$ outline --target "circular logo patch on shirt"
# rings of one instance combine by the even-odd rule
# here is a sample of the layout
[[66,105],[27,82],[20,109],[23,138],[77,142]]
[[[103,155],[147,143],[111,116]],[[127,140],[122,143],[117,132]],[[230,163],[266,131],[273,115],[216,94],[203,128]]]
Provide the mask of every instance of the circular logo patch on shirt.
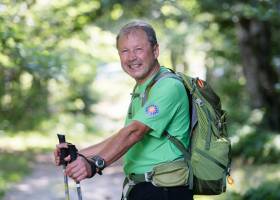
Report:
[[155,116],[159,113],[159,109],[158,106],[157,106],[153,104],[148,106],[145,108],[145,110],[146,114],[150,116]]

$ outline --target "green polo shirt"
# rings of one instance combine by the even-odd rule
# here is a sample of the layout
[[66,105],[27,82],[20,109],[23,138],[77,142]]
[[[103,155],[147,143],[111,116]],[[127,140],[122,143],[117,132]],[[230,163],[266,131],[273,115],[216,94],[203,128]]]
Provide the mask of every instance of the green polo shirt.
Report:
[[[144,83],[136,87],[135,92],[140,94],[140,96],[132,99],[132,117],[130,120],[127,116],[125,124],[128,125],[133,121],[138,121],[146,125],[151,128],[151,131],[144,136],[141,140],[128,150],[124,157],[124,170],[126,175],[133,173],[140,174],[151,171],[154,166],[163,163],[172,161],[183,157],[183,155],[172,142],[168,140],[166,136],[162,136],[165,129],[169,134],[177,138],[187,147],[189,142],[189,125],[190,121],[189,116],[189,107],[188,98],[183,83],[176,79],[172,78],[164,78],[159,80],[150,90],[148,99],[142,107],[141,103],[141,94],[143,94],[146,88],[151,81],[153,76]],[[167,69],[161,66],[161,72]]]

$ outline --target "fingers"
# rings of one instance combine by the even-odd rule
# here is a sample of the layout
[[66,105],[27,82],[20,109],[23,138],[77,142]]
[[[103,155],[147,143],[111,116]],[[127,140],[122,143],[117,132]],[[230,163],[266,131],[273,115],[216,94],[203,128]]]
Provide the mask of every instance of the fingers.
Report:
[[55,165],[59,166],[60,164],[60,149],[58,148],[56,148],[53,153],[54,153],[54,157]]
[[70,172],[72,173],[71,176],[69,175],[71,178],[77,182],[79,182],[86,178],[87,178],[87,174],[86,171],[81,168],[75,168]]
[[71,160],[71,156],[69,155],[63,159],[68,162]]
[[[76,160],[70,163],[67,162],[70,162],[71,160],[71,156],[69,155],[64,158],[64,160],[68,163],[65,172],[65,174],[70,177],[77,182],[81,181],[82,180],[91,176],[91,167],[87,160],[84,158],[80,156],[78,156]],[[63,148],[68,148],[67,143],[56,144],[56,150],[55,148],[54,153],[55,163],[57,166],[61,164],[61,160],[60,157],[62,153],[63,155]]]
[[[53,153],[54,153],[54,159],[55,165],[59,166],[61,164],[60,162],[61,148],[68,148],[67,143],[60,143],[62,144],[58,144],[57,143],[56,148]],[[65,159],[66,161],[70,161],[70,157],[68,155]]]
[[67,143],[61,143],[56,145],[57,149],[65,148],[69,148],[68,147]]
[[79,156],[76,160],[67,165],[66,172],[65,170],[66,175],[67,175],[77,182],[80,181],[81,181],[90,176],[91,170],[89,165],[85,159],[80,157]]

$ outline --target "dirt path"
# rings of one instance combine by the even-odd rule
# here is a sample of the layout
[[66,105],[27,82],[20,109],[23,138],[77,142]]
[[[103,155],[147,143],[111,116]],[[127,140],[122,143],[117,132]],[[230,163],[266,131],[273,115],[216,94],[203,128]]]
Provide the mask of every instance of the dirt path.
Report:
[[[4,200],[64,200],[64,187],[63,180],[62,171],[60,167],[56,167],[52,162],[52,155],[40,155],[37,159],[37,163],[34,165],[32,174],[24,179],[23,181],[13,186],[5,195]],[[119,200],[120,198],[123,178],[122,168],[120,162],[104,170],[104,175],[100,176],[98,175],[91,179],[83,181],[81,184],[83,196],[83,200]],[[77,196],[75,188],[75,183],[71,180],[69,180],[69,186],[70,190],[71,200],[76,200]]]

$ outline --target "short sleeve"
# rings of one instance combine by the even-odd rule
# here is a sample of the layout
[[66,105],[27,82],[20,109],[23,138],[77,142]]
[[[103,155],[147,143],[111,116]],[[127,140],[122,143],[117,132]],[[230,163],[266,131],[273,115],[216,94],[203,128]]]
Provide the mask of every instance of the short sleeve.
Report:
[[183,98],[181,96],[186,94],[186,92],[183,83],[176,79],[170,78],[165,78],[158,81],[152,88],[149,94],[147,102],[135,114],[132,120],[138,121],[150,127],[153,131],[150,132],[151,135],[159,138],[172,120],[175,115],[182,105]]

